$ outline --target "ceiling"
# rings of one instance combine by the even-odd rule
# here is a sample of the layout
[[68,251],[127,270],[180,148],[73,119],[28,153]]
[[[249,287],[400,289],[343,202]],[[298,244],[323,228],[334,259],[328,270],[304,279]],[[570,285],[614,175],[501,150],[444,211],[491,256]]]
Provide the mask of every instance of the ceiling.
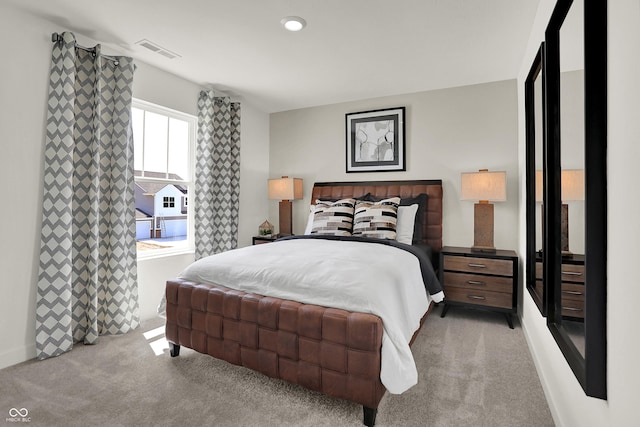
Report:
[[[60,25],[60,31],[69,30],[102,43],[105,53],[116,52],[128,55],[206,87],[222,92],[268,113],[314,106],[516,78],[540,0],[128,0],[2,0]],[[286,32],[279,22],[286,15],[302,16],[307,22],[307,27],[298,33]],[[134,43],[146,39],[180,56],[171,60]]]

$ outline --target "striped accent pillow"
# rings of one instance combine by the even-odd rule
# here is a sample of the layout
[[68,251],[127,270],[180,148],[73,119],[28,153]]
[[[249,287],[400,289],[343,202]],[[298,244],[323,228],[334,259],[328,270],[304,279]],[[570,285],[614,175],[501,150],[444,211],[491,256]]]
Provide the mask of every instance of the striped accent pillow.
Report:
[[348,236],[352,235],[355,199],[351,198],[336,200],[335,202],[330,201],[316,200],[313,224],[310,234],[325,235]]
[[400,197],[391,197],[393,198],[384,199],[377,202],[358,201],[355,208],[353,235],[358,236],[385,239],[396,239],[397,212],[400,201]]

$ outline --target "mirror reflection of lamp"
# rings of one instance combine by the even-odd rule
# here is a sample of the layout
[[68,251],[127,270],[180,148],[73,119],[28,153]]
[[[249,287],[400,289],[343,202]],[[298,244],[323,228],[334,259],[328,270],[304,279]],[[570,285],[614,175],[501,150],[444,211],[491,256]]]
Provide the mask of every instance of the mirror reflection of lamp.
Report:
[[292,204],[291,200],[303,198],[303,180],[299,178],[290,178],[284,175],[282,178],[272,179],[268,179],[268,199],[280,200],[279,205],[279,236],[288,236],[293,234],[292,229]]
[[[562,256],[569,257],[573,255],[569,249],[569,233],[568,204],[565,202],[584,201],[584,191],[585,187],[584,180],[584,169],[563,169],[561,172],[561,197],[562,201],[561,212],[561,246]],[[536,202],[543,203],[542,186],[542,170],[536,170],[535,177],[535,197]],[[542,217],[544,220],[544,207],[542,204]]]
[[496,249],[494,246],[494,205],[489,201],[506,201],[506,172],[502,171],[498,172],[490,172],[486,169],[483,169],[478,172],[463,172],[461,175],[461,200],[478,201],[474,206],[474,244],[471,251],[495,253]]

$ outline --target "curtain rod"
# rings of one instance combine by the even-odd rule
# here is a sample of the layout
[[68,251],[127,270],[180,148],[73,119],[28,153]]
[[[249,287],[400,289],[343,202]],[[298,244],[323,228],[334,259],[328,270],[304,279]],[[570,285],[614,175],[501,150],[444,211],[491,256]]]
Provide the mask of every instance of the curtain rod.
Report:
[[218,105],[224,102],[222,98],[229,98],[229,103],[231,108],[234,109],[238,108],[238,104],[242,104],[238,101],[232,101],[230,96],[223,93],[217,94],[214,89],[202,89],[199,93],[200,98],[206,97],[208,93],[213,92],[214,99],[214,103]]
[[[88,48],[80,45],[76,42],[74,42],[74,46],[79,49],[92,53],[95,57],[96,52],[95,47],[93,48]],[[100,55],[101,57],[105,59],[113,61],[116,66],[119,65],[119,59],[116,58],[112,56],[101,54]],[[54,43],[58,42],[63,40],[60,34],[54,32],[51,37],[51,41]]]

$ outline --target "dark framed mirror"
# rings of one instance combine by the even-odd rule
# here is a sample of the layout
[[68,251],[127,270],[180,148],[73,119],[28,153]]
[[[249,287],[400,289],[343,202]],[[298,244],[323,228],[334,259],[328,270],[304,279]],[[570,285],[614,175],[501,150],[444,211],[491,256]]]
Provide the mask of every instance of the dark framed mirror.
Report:
[[606,162],[607,128],[607,90],[606,3],[599,0],[558,0],[545,34],[545,96],[546,130],[543,176],[543,279],[547,302],[547,324],[554,338],[579,382],[589,396],[606,399],[606,247],[607,209]]
[[545,134],[545,128],[544,107],[545,103],[544,62],[544,41],[537,52],[525,82],[526,170],[526,243],[527,259],[525,282],[528,290],[543,316],[546,316],[547,304],[546,293],[542,278],[543,265],[542,248],[542,218],[543,154]]

